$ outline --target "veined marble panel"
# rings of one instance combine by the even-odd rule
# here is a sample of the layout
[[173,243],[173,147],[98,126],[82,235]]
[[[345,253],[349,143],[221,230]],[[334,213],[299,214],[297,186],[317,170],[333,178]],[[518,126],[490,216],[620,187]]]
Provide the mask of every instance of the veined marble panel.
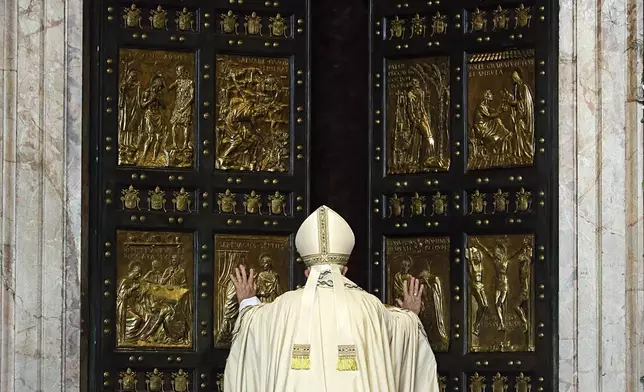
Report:
[[642,390],[639,383],[641,350],[636,332],[642,325],[642,245],[644,240],[642,184],[642,155],[644,151],[642,141],[641,109],[631,100],[634,87],[641,74],[641,65],[628,49],[634,38],[642,34],[642,3],[634,0],[617,0],[599,3],[584,1],[560,1],[559,74],[559,272],[560,391],[567,392],[597,391],[602,392]]
[[2,76],[0,83],[0,142],[2,196],[0,207],[0,237],[2,241],[2,257],[0,297],[0,391],[25,391],[80,390],[80,335],[81,157],[82,1],[4,0],[0,9],[0,45]]

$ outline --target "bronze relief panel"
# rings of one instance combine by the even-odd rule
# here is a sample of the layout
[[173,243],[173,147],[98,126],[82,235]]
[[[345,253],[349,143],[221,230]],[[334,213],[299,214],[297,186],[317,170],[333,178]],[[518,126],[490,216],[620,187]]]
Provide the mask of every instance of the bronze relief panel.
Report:
[[117,341],[117,348],[191,348],[193,344],[193,303],[194,239],[193,233],[170,232],[132,231],[118,230],[117,235],[117,297],[116,301]]
[[290,240],[288,236],[238,235],[215,234],[215,250],[214,273],[215,280],[214,305],[214,335],[215,347],[222,348],[228,347],[231,340],[233,328],[239,312],[239,307],[234,286],[230,278],[236,267],[243,265],[249,269],[253,267],[258,299],[268,304],[288,289],[290,262]]
[[449,57],[428,57],[423,59],[387,60],[386,124],[387,158],[387,174],[423,173],[449,170],[450,164],[449,133],[450,86],[449,81]]
[[467,261],[469,294],[468,303],[468,319],[469,351],[474,352],[529,352],[535,350],[534,335],[534,312],[533,261],[534,239],[533,235],[485,235],[468,237],[466,256]]
[[194,53],[122,48],[119,52],[118,121],[118,165],[149,167],[192,167],[194,159],[194,107],[195,93],[194,72],[195,64]]
[[291,149],[290,136],[290,62],[288,58],[227,55],[216,55],[216,80],[217,90],[216,155],[215,168],[221,170],[235,170],[273,172],[287,172],[290,168],[290,153]]
[[449,348],[450,324],[450,237],[415,237],[413,238],[387,238],[385,244],[387,264],[387,302],[393,305],[397,305],[397,299],[402,299],[404,283],[413,276],[418,278],[425,287],[422,300],[422,306],[420,316],[429,338],[432,349],[437,352],[446,352]]
[[479,169],[502,168],[532,166],[534,161],[535,125],[535,71],[534,50],[516,50],[507,52],[473,54],[469,56],[467,93],[468,113],[468,169],[474,170]]

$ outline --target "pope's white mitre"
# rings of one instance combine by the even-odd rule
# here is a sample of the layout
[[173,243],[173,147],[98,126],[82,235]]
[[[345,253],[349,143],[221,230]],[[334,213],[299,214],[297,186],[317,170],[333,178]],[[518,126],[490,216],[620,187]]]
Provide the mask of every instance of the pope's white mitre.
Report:
[[355,242],[355,237],[353,232],[345,220],[338,214],[327,206],[321,206],[305,220],[299,229],[296,235],[295,242],[296,247],[300,255],[308,266],[319,264],[338,264],[345,265],[353,249]]

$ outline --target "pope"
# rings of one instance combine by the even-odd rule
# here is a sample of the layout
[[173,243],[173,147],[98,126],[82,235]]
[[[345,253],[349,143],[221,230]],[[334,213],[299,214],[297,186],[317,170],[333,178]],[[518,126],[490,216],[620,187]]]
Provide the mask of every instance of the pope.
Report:
[[355,242],[354,234],[343,218],[326,206],[322,206],[304,221],[296,235],[295,245],[306,266],[307,283],[304,288],[282,294],[271,303],[263,303],[257,298],[253,271],[247,272],[244,266],[238,266],[232,279],[240,305],[240,313],[234,329],[231,349],[224,376],[224,391],[229,392],[293,392],[297,391],[318,392],[439,392],[435,359],[419,317],[423,286],[413,277],[404,283],[402,300],[397,301],[400,307],[388,307],[345,277],[347,269],[346,265]]

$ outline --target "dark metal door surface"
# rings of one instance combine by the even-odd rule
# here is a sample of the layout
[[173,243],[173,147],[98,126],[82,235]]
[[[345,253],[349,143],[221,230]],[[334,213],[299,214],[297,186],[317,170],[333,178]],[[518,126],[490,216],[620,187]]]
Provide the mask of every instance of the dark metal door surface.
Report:
[[294,288],[302,274],[292,247],[294,233],[309,211],[309,11],[308,1],[192,0],[169,2],[95,0],[91,8],[90,53],[90,195],[89,294],[90,314],[89,391],[218,391],[238,307],[229,274],[239,264],[255,268],[260,300],[269,302],[282,292]]
[[393,305],[402,294],[403,282],[416,275],[425,286],[421,316],[437,358],[442,390],[480,391],[556,391],[557,380],[557,210],[556,49],[557,13],[556,2],[541,0],[529,2],[505,1],[372,1],[370,24],[371,59],[370,80],[370,190],[371,194],[370,237],[370,279],[372,292]]

